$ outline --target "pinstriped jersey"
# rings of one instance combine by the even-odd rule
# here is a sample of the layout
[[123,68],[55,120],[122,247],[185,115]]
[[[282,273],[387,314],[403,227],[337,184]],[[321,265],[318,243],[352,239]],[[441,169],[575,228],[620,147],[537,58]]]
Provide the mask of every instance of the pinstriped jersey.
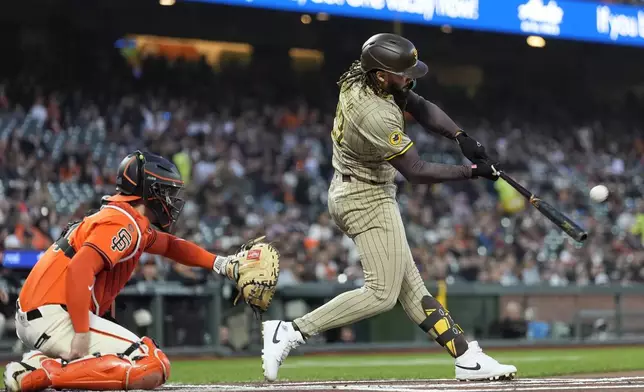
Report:
[[332,133],[333,145],[333,157],[332,162],[334,169],[338,172],[366,182],[391,183],[395,179],[396,169],[387,161],[402,154],[414,144],[404,132],[404,115],[391,96],[383,97],[376,94],[372,89],[360,82],[356,82],[349,84],[345,82],[341,87]]

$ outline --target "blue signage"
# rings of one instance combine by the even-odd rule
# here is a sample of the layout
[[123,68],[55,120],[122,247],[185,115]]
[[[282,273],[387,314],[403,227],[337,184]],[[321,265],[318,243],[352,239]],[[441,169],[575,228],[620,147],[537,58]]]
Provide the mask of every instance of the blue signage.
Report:
[[45,252],[46,251],[30,250],[5,250],[3,254],[2,266],[6,268],[19,269],[31,269]]
[[323,12],[333,15],[360,18],[388,20],[399,20],[406,23],[441,25],[447,24],[457,28],[490,31],[526,35],[531,35],[616,44],[644,46],[644,7],[595,3],[590,1],[556,0],[186,0],[212,3],[273,9],[305,13],[316,13]]

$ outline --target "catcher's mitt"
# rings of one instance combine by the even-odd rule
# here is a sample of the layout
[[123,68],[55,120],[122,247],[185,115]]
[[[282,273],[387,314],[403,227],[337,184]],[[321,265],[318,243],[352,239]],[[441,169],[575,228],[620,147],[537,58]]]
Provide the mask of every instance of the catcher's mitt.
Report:
[[264,239],[262,237],[243,246],[241,251],[234,256],[234,261],[230,264],[235,264],[235,279],[239,293],[234,302],[235,305],[242,296],[251,309],[259,316],[268,309],[275,293],[279,274],[279,253],[275,247],[268,243],[260,242]]

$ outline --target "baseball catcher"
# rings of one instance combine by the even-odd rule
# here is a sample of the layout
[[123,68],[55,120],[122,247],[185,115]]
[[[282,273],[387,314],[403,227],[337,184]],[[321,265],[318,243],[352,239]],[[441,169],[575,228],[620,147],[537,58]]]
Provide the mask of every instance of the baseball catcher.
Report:
[[[395,34],[376,34],[363,44],[360,60],[355,62],[339,80],[340,93],[332,133],[334,174],[328,194],[328,209],[336,225],[355,242],[360,252],[366,282],[362,288],[341,294],[317,309],[291,322],[272,320],[263,323],[263,352],[262,359],[265,378],[273,382],[277,377],[279,368],[292,349],[305,342],[307,338],[329,329],[344,326],[389,310],[399,302],[410,319],[455,358],[455,377],[461,380],[494,380],[512,378],[517,370],[514,366],[501,364],[484,353],[476,342],[467,341],[460,326],[454,321],[449,313],[428,291],[412,258],[396,197],[397,190],[394,181],[397,170],[411,183],[429,184],[482,177],[494,181],[500,173],[491,164],[483,146],[460,129],[441,109],[412,91],[416,79],[428,73],[427,65],[418,59],[417,48],[408,40]],[[404,111],[409,112],[425,129],[453,140],[473,165],[446,165],[427,162],[421,159],[411,139],[405,132]]]
[[115,298],[130,278],[142,253],[158,254],[186,265],[214,271],[235,281],[242,297],[258,313],[265,311],[270,304],[276,286],[278,271],[278,255],[275,249],[260,238],[245,245],[238,254],[227,256],[216,255],[171,234],[184,204],[180,195],[184,185],[176,165],[160,156],[136,150],[121,162],[117,174],[117,193],[104,198],[100,211],[90,213],[80,221],[71,223],[60,237],[39,260],[30,273],[21,291],[17,305],[16,330],[19,339],[33,351],[24,355],[21,361],[8,364],[4,374],[5,388],[11,392],[39,391],[47,388],[109,390],[152,389],[164,384],[171,375],[170,360],[150,337],[141,338],[117,324],[100,316],[108,314]]

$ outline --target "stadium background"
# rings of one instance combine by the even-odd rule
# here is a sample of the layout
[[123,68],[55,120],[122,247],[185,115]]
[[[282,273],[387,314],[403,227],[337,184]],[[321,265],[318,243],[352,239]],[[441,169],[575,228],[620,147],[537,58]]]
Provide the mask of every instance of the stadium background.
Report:
[[[588,229],[591,238],[582,246],[571,241],[501,182],[470,181],[437,186],[407,186],[401,177],[399,199],[416,262],[433,292],[442,298],[471,335],[497,346],[554,342],[558,344],[637,339],[644,331],[644,202],[642,198],[644,41],[623,45],[551,39],[525,38],[527,34],[507,35],[458,28],[448,24],[416,25],[315,13],[281,11],[201,3],[116,0],[105,2],[27,0],[0,5],[0,193],[0,246],[2,250],[2,356],[15,356],[23,350],[12,331],[13,303],[29,266],[67,224],[113,190],[113,173],[120,159],[133,148],[144,148],[173,158],[189,182],[186,204],[178,234],[218,253],[230,252],[247,239],[264,232],[277,244],[283,255],[279,299],[272,314],[292,319],[340,291],[361,285],[361,268],[354,246],[335,229],[326,212],[326,191],[332,170],[330,132],[337,91],[335,80],[357,56],[364,39],[379,31],[398,31],[416,43],[421,58],[430,65],[430,75],[419,82],[417,92],[438,104],[502,160],[504,168]],[[174,353],[216,352],[230,355],[258,352],[258,323],[243,306],[231,307],[231,287],[214,276],[154,257],[144,257],[117,309],[117,319],[138,333],[152,335]],[[433,346],[396,308],[391,314],[322,335],[304,349]],[[448,141],[424,134],[410,119],[408,130],[426,159],[448,163],[464,162],[457,147]],[[592,204],[587,195],[592,184],[605,183],[612,192],[606,204]]]

